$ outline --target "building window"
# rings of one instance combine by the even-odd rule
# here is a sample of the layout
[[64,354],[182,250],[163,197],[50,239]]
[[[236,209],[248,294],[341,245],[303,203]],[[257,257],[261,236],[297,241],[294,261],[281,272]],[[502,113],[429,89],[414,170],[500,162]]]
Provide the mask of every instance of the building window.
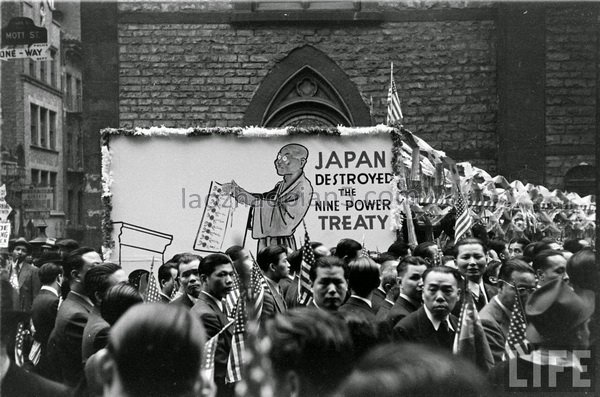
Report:
[[39,133],[40,139],[40,146],[43,147],[47,147],[48,143],[47,137],[48,129],[48,119],[47,121],[48,114],[48,110],[42,107],[40,107],[40,129]]
[[56,112],[50,111],[49,114],[49,148],[52,149],[56,149]]
[[47,83],[47,65],[45,61],[41,61],[39,62],[40,66],[40,80],[44,82],[45,83]]
[[39,107],[33,104],[30,104],[30,117],[31,139],[31,144],[34,145],[39,145],[38,126],[39,111]]
[[42,187],[46,187],[48,186],[49,178],[48,179],[49,172],[47,171],[41,171],[40,174],[40,181],[39,186]]
[[50,83],[53,87],[57,87],[57,65],[58,63],[56,57],[57,59],[57,51],[54,49],[50,49],[50,57],[51,59],[47,62],[49,62],[50,74]]
[[34,78],[36,78],[36,64],[34,60],[30,58],[29,58],[28,62],[29,70],[29,75]]
[[78,113],[82,111],[82,83],[80,79],[76,78],[75,80],[76,86],[75,92],[76,96],[76,100],[75,109]]
[[83,209],[83,193],[82,191],[78,191],[77,198],[77,224],[81,224],[81,222],[83,219],[84,210]]
[[74,217],[75,217],[74,210],[74,201],[73,203],[74,198],[74,194],[73,190],[68,190],[67,195],[67,215],[69,223],[72,224],[72,225],[76,223]]
[[34,188],[35,187],[40,185],[40,170],[35,169],[31,169],[31,184]]
[[57,173],[55,172],[49,172],[49,177],[48,186],[52,188],[52,192],[53,196],[51,208],[52,210],[56,210],[57,208]]
[[66,95],[66,99],[67,109],[71,110],[72,108],[73,101],[72,82],[72,77],[71,75],[67,73],[66,76],[65,91]]

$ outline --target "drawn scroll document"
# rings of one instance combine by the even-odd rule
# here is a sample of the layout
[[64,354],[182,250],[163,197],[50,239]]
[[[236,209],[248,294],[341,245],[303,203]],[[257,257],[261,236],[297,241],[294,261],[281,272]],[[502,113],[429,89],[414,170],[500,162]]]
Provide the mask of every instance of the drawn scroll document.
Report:
[[[232,245],[243,245],[245,234],[245,225],[240,229],[244,231],[241,233],[233,231],[240,231],[239,227],[235,227],[236,220],[246,223],[247,215],[248,211],[240,207],[238,203],[227,194],[223,194],[222,185],[216,181],[212,181],[209,189],[203,214],[194,244],[194,250],[209,252],[222,252]],[[244,213],[237,217],[238,212]]]

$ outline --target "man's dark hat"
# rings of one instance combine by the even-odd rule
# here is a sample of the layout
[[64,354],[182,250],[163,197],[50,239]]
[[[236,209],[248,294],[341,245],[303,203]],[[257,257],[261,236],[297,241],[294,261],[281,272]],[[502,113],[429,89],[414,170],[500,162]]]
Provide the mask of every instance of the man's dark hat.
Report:
[[61,255],[57,252],[50,251],[52,252],[46,252],[41,255],[38,259],[34,260],[34,263],[36,267],[40,267],[44,264],[49,263],[54,263],[58,265],[62,265],[62,259]]
[[31,250],[31,245],[25,238],[21,237],[16,239],[12,239],[9,243],[9,251],[12,252],[15,248],[17,246],[24,246],[26,247],[28,252],[32,251]]
[[593,314],[594,306],[591,302],[586,302],[573,291],[562,278],[558,278],[549,282],[531,294],[527,302],[525,308],[528,321],[528,325],[526,331],[527,340],[533,343],[541,343],[559,338],[564,335],[570,330],[575,328],[585,322]]

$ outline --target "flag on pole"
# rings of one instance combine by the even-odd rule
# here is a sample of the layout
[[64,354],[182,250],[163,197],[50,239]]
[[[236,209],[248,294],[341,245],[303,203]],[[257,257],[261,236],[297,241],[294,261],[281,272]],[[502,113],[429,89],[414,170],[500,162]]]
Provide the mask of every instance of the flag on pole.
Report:
[[469,232],[472,225],[472,220],[469,211],[468,205],[459,189],[457,195],[455,203],[456,214],[455,233],[455,244],[463,237]]
[[215,362],[214,362],[218,340],[219,336],[230,326],[233,324],[234,320],[232,320],[216,334],[205,343],[201,361],[201,370],[207,372],[207,376],[206,379],[214,379],[214,372]]
[[489,371],[494,365],[494,360],[490,349],[470,291],[466,287],[463,292],[463,302],[460,315],[458,330],[456,330],[453,348],[453,353],[465,357],[485,372]]
[[391,66],[390,80],[391,78],[387,101],[388,106],[387,111],[387,124],[390,125],[393,123],[402,121],[403,117],[397,90],[394,79],[393,72],[393,63],[392,61]]
[[240,296],[240,279],[238,273],[234,271],[233,282],[233,287],[228,293],[225,298],[225,312],[229,318],[234,318],[234,311],[238,300]]
[[509,329],[505,346],[505,353],[504,358],[512,359],[520,355],[528,354],[530,351],[530,346],[525,338],[526,324],[525,316],[521,300],[519,294],[517,293],[514,301],[509,324]]
[[253,262],[251,275],[250,286],[250,301],[253,302],[254,314],[253,318],[260,318],[262,311],[264,299],[265,290],[269,288],[268,284],[264,276],[253,255],[252,256]]
[[245,338],[247,318],[246,301],[245,294],[241,294],[243,295],[238,299],[235,310],[234,326],[230,353],[227,365],[226,383],[232,383],[239,382],[242,378],[243,353],[245,346]]
[[301,305],[305,306],[309,304],[313,296],[312,291],[310,277],[310,270],[315,262],[314,252],[311,246],[310,239],[305,225],[303,222],[305,230],[305,237],[304,244],[302,248],[302,260],[299,279],[298,282],[298,289],[297,302]]
[[145,295],[145,303],[154,303],[161,302],[160,295],[160,291],[159,291],[157,282],[153,272],[154,260],[154,256],[152,259],[150,271],[148,277],[148,281],[146,290]]

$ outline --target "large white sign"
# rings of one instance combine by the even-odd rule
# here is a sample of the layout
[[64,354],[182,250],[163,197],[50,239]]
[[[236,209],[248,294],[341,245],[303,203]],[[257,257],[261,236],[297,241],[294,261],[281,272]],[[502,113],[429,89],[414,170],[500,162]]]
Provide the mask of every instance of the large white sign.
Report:
[[[341,238],[351,238],[364,243],[367,249],[385,251],[396,236],[390,230],[391,178],[391,139],[387,133],[355,136],[294,135],[254,138],[216,135],[191,137],[179,136],[110,136],[110,166],[104,176],[110,176],[110,191],[112,199],[111,221],[137,225],[174,237],[165,249],[165,260],[180,252],[196,252],[201,255],[206,254],[197,240],[199,233],[206,229],[207,216],[203,216],[214,201],[215,191],[208,192],[214,180],[223,187],[232,207],[217,225],[226,229],[221,251],[234,244],[244,245],[254,251],[262,244],[279,241],[300,247],[304,238],[303,220],[312,241],[320,241],[332,248]],[[112,238],[116,243],[119,239],[119,228],[114,228]],[[111,259],[117,257],[119,248],[117,243]],[[149,252],[144,258],[149,263],[154,254]]]
[[18,59],[25,58],[30,58],[37,61],[46,60],[48,59],[48,44],[32,44],[34,45],[23,47],[6,47],[0,48],[0,60]]

